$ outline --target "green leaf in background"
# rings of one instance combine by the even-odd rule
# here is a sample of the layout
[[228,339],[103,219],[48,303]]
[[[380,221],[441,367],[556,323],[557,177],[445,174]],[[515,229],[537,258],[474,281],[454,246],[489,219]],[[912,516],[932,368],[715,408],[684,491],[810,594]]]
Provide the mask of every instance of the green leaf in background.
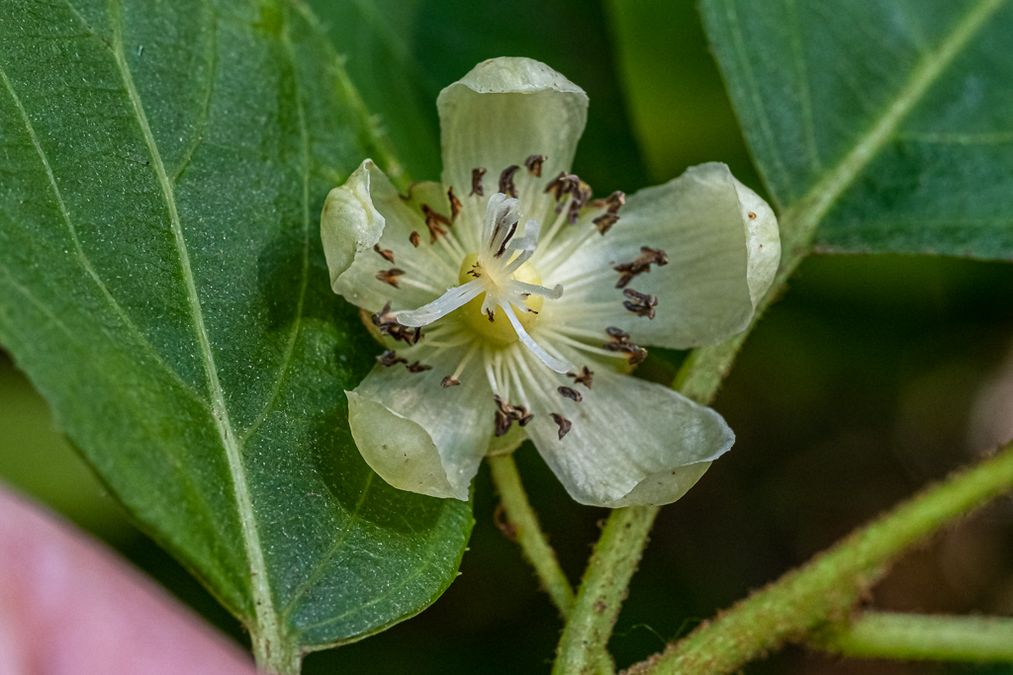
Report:
[[326,191],[375,147],[361,110],[331,49],[310,19],[286,2],[136,2],[6,3],[0,22],[0,340],[50,403],[61,426],[140,525],[175,553],[251,631],[255,648],[270,664],[291,666],[299,652],[361,637],[418,612],[440,595],[455,575],[472,522],[467,505],[391,490],[363,464],[348,435],[343,388],[351,388],[369,368],[375,352],[353,312],[331,293],[319,243],[318,212]]
[[749,144],[768,189],[781,210],[800,209],[819,218],[816,245],[833,251],[930,253],[1013,260],[1013,115],[1013,6],[1003,0],[902,0],[827,3],[823,0],[756,2],[752,0],[703,0],[702,8],[706,29]]
[[459,79],[478,62],[496,56],[525,56],[546,62],[587,91],[591,104],[587,128],[579,147],[574,167],[599,195],[648,183],[625,111],[613,57],[607,18],[600,5],[579,0],[520,0],[508,3],[486,3],[455,0],[309,0],[339,52],[346,56],[348,72],[372,111],[378,113],[381,126],[389,134],[400,158],[414,179],[437,179],[440,171],[439,138],[435,99],[441,88]]

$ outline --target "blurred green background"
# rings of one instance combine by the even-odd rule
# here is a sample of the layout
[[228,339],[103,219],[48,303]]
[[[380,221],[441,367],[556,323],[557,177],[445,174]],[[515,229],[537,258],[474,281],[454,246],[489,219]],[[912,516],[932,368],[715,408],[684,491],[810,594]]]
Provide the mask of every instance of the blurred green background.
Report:
[[[611,643],[620,666],[628,665],[831,543],[865,520],[1013,434],[1013,267],[956,260],[883,256],[812,259],[804,263],[789,290],[752,335],[716,405],[737,432],[737,444],[683,500],[663,511]],[[313,1],[369,106],[376,112],[412,177],[435,178],[440,167],[434,96],[484,57],[521,54],[545,61],[589,91],[591,118],[574,168],[601,193],[662,182],[701,160],[724,160],[743,181],[761,191],[691,1],[586,2]],[[477,523],[461,576],[442,599],[420,616],[366,641],[307,658],[305,672],[517,673],[547,671],[561,625],[516,548],[494,525],[495,494],[485,470],[475,486]],[[244,639],[237,626],[178,565],[134,529],[54,426],[45,403],[0,351],[0,477],[109,543],[238,640]],[[869,601],[877,607],[904,610],[1013,614],[1013,502],[1007,497],[903,559]],[[517,454],[529,492],[571,578],[577,580],[605,512],[572,504],[530,446]],[[791,648],[747,669],[747,673],[890,673],[1011,672],[1008,668],[840,661]],[[681,354],[654,354],[642,373],[663,382],[671,378]]]

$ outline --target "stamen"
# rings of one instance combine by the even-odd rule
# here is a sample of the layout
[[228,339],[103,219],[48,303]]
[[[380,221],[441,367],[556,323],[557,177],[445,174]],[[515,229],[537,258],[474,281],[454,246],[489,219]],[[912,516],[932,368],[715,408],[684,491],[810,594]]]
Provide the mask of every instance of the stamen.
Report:
[[606,207],[606,212],[592,220],[601,235],[605,235],[615,224],[619,219],[618,213],[620,209],[625,203],[626,197],[624,192],[616,191],[603,200],[600,200],[594,205]]
[[[592,197],[592,191],[589,185],[574,174],[561,173],[549,183],[545,189],[545,193],[552,192],[557,202],[557,213],[566,208],[567,220],[571,225],[576,223],[581,209]],[[569,203],[559,203],[563,196],[568,194],[572,197]]]
[[418,373],[430,370],[432,369],[432,366],[422,363],[416,360],[416,361],[410,364],[406,365],[407,370],[412,373]]
[[471,191],[468,196],[484,196],[484,189],[482,184],[482,180],[486,172],[486,169],[481,167],[472,169],[471,176]]
[[373,250],[386,260],[393,264],[395,261],[394,252],[390,249],[382,249],[378,243],[374,245]]
[[528,411],[526,407],[522,405],[513,405],[504,401],[499,395],[494,395],[494,400],[497,407],[494,418],[495,430],[495,435],[498,437],[506,434],[512,425],[512,423],[516,421],[520,427],[524,427],[533,419],[534,415]]
[[572,422],[558,413],[553,412],[549,414],[558,427],[558,439],[562,440],[572,428]]
[[435,211],[426,204],[422,204],[421,209],[425,217],[425,223],[430,235],[430,243],[435,243],[437,239],[447,233],[447,229],[451,224],[450,220],[441,214]]
[[390,367],[399,363],[407,363],[407,359],[398,356],[396,352],[392,350],[387,350],[375,358],[382,365],[386,367]]
[[420,234],[416,231],[412,231],[409,236],[409,240],[413,247],[418,248],[420,241]]
[[450,205],[451,213],[451,222],[454,222],[462,209],[462,204],[455,194],[452,185],[448,190],[447,194]]
[[517,194],[516,187],[514,183],[514,176],[520,167],[517,165],[511,165],[502,171],[499,178],[499,192],[509,195],[511,197],[516,198]]
[[668,264],[668,257],[666,252],[660,249],[656,249],[645,246],[641,246],[641,256],[631,262],[619,264],[612,266],[614,270],[620,273],[620,277],[615,286],[617,288],[623,288],[636,276],[644,272],[649,272],[652,264],[659,266],[663,266]]
[[623,291],[623,295],[628,299],[623,302],[623,306],[628,310],[640,316],[645,316],[649,319],[653,319],[655,315],[655,309],[658,303],[657,297],[653,295],[641,293],[628,288]]
[[586,366],[582,366],[580,374],[572,372],[567,373],[567,376],[572,378],[575,384],[581,384],[590,389],[592,388],[593,372]]
[[441,383],[441,387],[446,389],[451,387],[460,385],[461,384],[460,380],[455,377],[449,375],[442,378]]
[[648,354],[647,350],[630,341],[629,334],[619,328],[611,327],[607,327],[606,332],[612,340],[602,345],[605,349],[615,352],[621,352],[627,354],[628,362],[632,365],[637,365],[643,362],[646,358]]
[[536,177],[541,177],[543,164],[546,159],[547,158],[543,155],[534,154],[525,159],[524,164],[530,173]]
[[372,315],[371,318],[373,323],[381,334],[388,336],[395,340],[402,341],[409,345],[413,345],[417,343],[421,337],[421,329],[415,326],[413,330],[409,330],[409,327],[399,323],[394,314],[390,310],[390,303],[388,302],[381,311]]
[[380,270],[375,274],[375,278],[390,285],[395,288],[400,288],[397,278],[404,274],[404,270],[397,268],[391,268],[387,270]]
[[579,392],[572,388],[567,386],[560,386],[556,388],[558,393],[566,398],[578,403],[582,401],[582,396]]

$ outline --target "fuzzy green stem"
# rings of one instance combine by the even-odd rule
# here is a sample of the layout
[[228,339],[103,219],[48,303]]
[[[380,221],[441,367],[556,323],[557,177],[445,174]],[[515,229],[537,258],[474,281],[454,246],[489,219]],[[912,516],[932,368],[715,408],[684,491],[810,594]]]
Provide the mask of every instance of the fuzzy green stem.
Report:
[[810,631],[829,621],[844,621],[857,600],[885,571],[892,560],[913,545],[1013,487],[1013,445],[1011,441],[996,455],[933,486],[852,534],[808,563],[748,597],[710,622],[703,624],[683,640],[669,646],[662,652],[631,668],[627,674],[667,673],[719,675],[736,671],[749,661],[789,641],[801,639]]
[[[524,556],[535,571],[537,577],[564,620],[568,618],[573,610],[574,592],[554,552],[541,528],[534,510],[529,502],[511,453],[488,458],[493,480],[501,498],[501,502],[511,530],[510,534],[515,538]],[[602,675],[611,675],[614,671],[614,663],[604,647],[593,656],[596,672]]]
[[489,463],[493,480],[501,498],[501,502],[515,538],[523,554],[534,570],[538,579],[563,618],[570,616],[574,600],[573,590],[542,530],[521,482],[512,453],[489,457]]
[[974,662],[1013,662],[1013,618],[919,615],[883,612],[866,612],[845,625],[832,627],[811,639],[809,645],[838,655],[861,658]]
[[582,592],[577,597],[574,608],[559,645],[553,673],[560,674],[593,672],[596,666],[595,653],[605,647],[619,613],[628,584],[638,565],[658,508],[625,508],[614,511],[606,523],[588,565],[581,585],[581,589],[595,589],[594,593]]

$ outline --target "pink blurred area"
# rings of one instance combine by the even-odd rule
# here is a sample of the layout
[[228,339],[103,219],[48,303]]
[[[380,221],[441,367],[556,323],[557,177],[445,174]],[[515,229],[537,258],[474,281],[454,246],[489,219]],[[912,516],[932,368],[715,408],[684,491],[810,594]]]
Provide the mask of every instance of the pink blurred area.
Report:
[[175,675],[184,674],[251,675],[256,672],[249,658],[241,650],[102,545],[79,532],[50,513],[0,486],[0,675]]

